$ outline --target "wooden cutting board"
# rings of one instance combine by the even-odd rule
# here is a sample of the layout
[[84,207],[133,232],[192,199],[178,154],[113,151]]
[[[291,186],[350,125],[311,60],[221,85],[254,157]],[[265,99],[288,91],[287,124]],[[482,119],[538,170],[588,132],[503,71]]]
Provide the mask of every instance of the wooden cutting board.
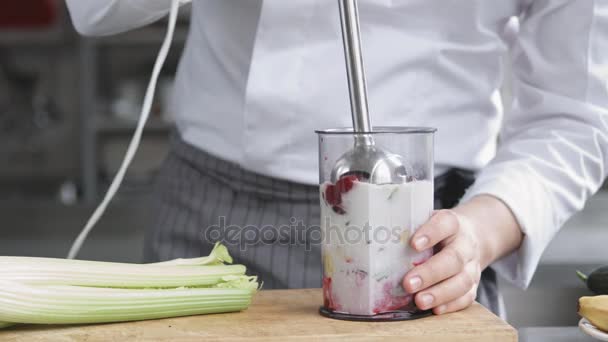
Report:
[[258,293],[251,307],[243,312],[126,323],[78,326],[22,326],[0,332],[0,341],[88,341],[197,341],[220,340],[228,341],[241,340],[255,341],[314,340],[352,341],[395,340],[411,342],[458,341],[489,341],[494,342],[517,341],[517,331],[477,303],[468,309],[461,312],[438,316],[433,316],[414,321],[377,323],[340,321],[321,317],[317,311],[322,299],[321,289],[308,289],[306,290],[282,290],[262,291]]

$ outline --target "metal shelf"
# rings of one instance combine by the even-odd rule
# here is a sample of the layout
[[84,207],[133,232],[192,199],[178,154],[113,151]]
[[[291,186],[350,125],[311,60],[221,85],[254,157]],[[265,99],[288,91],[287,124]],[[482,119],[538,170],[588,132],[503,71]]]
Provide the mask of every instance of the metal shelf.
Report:
[[[96,42],[103,47],[127,47],[147,45],[160,45],[166,33],[166,27],[162,26],[152,26],[116,35],[98,38]],[[184,44],[188,35],[188,27],[177,27],[174,33],[173,43]]]
[[[96,129],[98,133],[107,135],[114,134],[132,134],[136,127],[136,122],[114,118],[109,117],[98,117],[96,120]],[[174,125],[159,118],[152,118],[146,123],[144,132],[148,133],[167,134],[171,131]]]
[[66,43],[70,41],[63,31],[60,29],[51,29],[49,30],[0,30],[0,46],[8,46],[13,47],[17,46],[22,47],[26,46],[45,47],[53,47],[56,45]]

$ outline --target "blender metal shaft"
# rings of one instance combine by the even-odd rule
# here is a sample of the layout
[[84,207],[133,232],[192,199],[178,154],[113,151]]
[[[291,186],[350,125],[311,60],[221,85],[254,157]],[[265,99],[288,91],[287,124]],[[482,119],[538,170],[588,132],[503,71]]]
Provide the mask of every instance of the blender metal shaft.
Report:
[[[358,5],[356,0],[339,0],[340,14],[346,63],[347,69],[353,126],[354,131],[359,132],[371,132],[371,125],[369,113],[366,81],[363,60],[361,44]],[[371,142],[371,140],[365,139],[366,141]]]
[[343,37],[344,51],[347,69],[353,126],[354,133],[364,133],[355,135],[353,148],[342,155],[336,162],[330,177],[333,183],[346,175],[355,175],[359,178],[374,184],[402,183],[407,181],[407,170],[400,156],[396,155],[377,147],[372,136],[372,130],[368,106],[368,100],[361,43],[360,34],[359,16],[357,0],[339,0]]

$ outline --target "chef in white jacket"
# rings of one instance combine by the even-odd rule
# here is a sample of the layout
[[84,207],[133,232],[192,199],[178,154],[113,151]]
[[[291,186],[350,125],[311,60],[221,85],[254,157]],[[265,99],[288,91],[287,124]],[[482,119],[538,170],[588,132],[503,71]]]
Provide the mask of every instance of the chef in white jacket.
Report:
[[[439,211],[412,237],[412,246],[420,250],[435,246],[441,252],[406,274],[404,288],[415,295],[416,305],[439,314],[467,308],[486,282],[495,282],[495,278],[481,276],[492,271],[521,287],[527,287],[545,248],[562,225],[599,188],[607,173],[608,149],[608,1],[600,0],[359,0],[372,123],[384,126],[437,126],[436,147],[437,178],[454,170],[466,170],[476,177],[457,207]],[[195,256],[208,250],[210,244],[204,231],[224,216],[233,224],[271,224],[295,217],[310,225],[318,219],[318,179],[315,129],[351,126],[337,0],[194,0],[188,40],[177,72],[174,105],[178,135],[158,178],[156,220],[147,237],[146,255],[150,259],[166,259],[181,256]],[[111,35],[151,23],[168,14],[170,0],[67,0],[75,28],[84,35]],[[238,259],[257,271],[270,287],[319,286],[319,261],[315,251],[306,254],[300,246],[286,247],[275,241],[236,252]],[[505,113],[499,90],[505,73],[504,55],[508,51],[511,56],[513,102]],[[511,43],[507,41],[507,23],[516,16],[520,23]],[[500,311],[496,290],[489,290],[490,299],[483,301],[496,312]]]

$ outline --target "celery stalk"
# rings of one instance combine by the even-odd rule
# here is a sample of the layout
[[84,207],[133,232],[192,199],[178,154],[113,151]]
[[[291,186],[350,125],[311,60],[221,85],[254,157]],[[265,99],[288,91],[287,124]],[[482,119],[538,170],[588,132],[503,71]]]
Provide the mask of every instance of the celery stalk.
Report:
[[147,264],[131,264],[78,260],[55,259],[51,258],[11,257],[0,257],[0,279],[22,282],[28,284],[59,285],[72,285],[100,287],[139,288],[152,287],[161,288],[165,287],[198,286],[212,285],[221,281],[222,277],[233,275],[243,275],[247,269],[242,265],[223,265],[224,261],[231,264],[232,260],[225,246],[217,243],[210,255],[206,257],[190,259],[178,259],[166,262]]
[[[68,324],[99,323],[140,320],[245,310],[248,307],[255,291],[248,287],[243,289],[239,288],[188,288],[166,289],[122,289],[92,288],[73,286],[34,286],[0,280],[0,321],[41,324]],[[250,279],[248,283],[255,283],[255,279]]]
[[[220,281],[223,277],[233,275],[243,275],[247,269],[242,265],[226,265],[218,264],[198,266],[184,258],[180,263],[148,264],[141,265],[91,261],[42,258],[14,257],[0,257],[0,279],[22,282],[28,284],[59,285],[72,285],[102,287],[113,287],[128,288],[198,286],[212,285]],[[220,261],[211,261],[215,263]]]
[[117,322],[239,311],[247,308],[259,286],[257,278],[244,275],[246,270],[244,265],[225,265],[233,261],[225,246],[217,244],[209,256],[191,259],[179,259],[165,262],[140,265],[90,261],[43,258],[11,257],[0,257],[0,328],[22,323],[47,324],[75,324]]
[[169,265],[173,266],[178,265],[220,265],[226,263],[231,264],[233,261],[232,257],[230,256],[227,248],[223,245],[218,242],[215,245],[209,256],[202,257],[198,258],[186,259],[176,259],[168,261],[155,263],[149,265]]
[[247,269],[241,265],[209,266],[157,266],[103,263],[83,265],[72,261],[30,260],[15,258],[10,263],[2,265],[0,260],[0,279],[21,282],[26,284],[55,285],[73,285],[97,287],[142,288],[152,287],[159,288],[165,288],[185,286],[203,286],[216,284],[221,281],[223,277],[231,275],[243,275]]

